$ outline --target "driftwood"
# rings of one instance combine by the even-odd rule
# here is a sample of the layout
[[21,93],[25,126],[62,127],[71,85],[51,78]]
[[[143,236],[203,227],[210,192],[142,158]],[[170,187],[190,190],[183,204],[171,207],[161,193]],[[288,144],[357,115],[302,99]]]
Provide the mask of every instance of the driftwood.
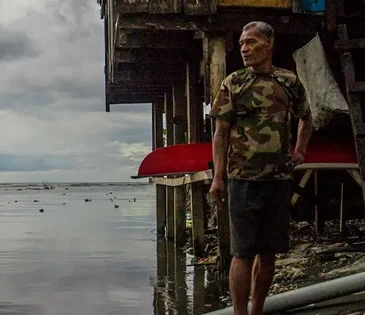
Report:
[[314,253],[318,255],[327,255],[339,253],[348,253],[361,252],[365,252],[365,246],[353,247],[349,247],[343,246],[345,247],[338,247],[326,249],[317,250],[314,250]]

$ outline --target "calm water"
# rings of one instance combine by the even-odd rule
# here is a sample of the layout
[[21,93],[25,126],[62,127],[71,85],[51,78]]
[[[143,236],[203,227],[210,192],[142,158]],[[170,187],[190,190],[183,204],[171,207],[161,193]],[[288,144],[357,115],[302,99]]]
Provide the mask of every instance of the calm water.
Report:
[[1,241],[0,256],[0,314],[94,315],[139,314],[153,315],[172,314],[200,314],[223,306],[216,299],[221,292],[207,279],[207,273],[204,267],[186,266],[185,262],[189,262],[191,258],[183,254],[175,254],[173,248],[156,241],[155,228],[155,187],[151,185],[101,185],[75,186],[65,185],[56,186],[54,190],[43,190],[41,185],[0,185],[0,237]]

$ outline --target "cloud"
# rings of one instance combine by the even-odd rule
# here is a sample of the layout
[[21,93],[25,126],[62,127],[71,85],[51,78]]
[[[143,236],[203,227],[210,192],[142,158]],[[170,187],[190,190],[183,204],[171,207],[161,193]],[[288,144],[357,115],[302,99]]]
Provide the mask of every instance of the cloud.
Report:
[[82,0],[14,0],[10,1],[0,0],[0,62],[3,74],[0,78],[0,121],[0,182],[13,181],[19,182],[32,181],[128,181],[132,175],[136,175],[140,162],[151,149],[151,104],[137,104],[113,105],[110,113],[105,113],[104,86],[104,28],[96,1]]
[[40,53],[38,49],[36,49],[34,42],[23,32],[14,30],[5,26],[0,24],[0,62],[2,61],[17,60],[25,58],[30,58],[38,56]]

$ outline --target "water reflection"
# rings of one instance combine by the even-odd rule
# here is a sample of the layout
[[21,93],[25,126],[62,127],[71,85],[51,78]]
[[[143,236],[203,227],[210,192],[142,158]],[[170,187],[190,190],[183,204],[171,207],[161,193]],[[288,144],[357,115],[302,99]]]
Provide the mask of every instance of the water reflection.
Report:
[[227,283],[217,283],[212,268],[204,265],[191,265],[190,261],[192,257],[175,248],[173,242],[166,242],[162,239],[157,240],[157,277],[154,287],[154,315],[200,315],[226,306],[218,298],[227,291]]

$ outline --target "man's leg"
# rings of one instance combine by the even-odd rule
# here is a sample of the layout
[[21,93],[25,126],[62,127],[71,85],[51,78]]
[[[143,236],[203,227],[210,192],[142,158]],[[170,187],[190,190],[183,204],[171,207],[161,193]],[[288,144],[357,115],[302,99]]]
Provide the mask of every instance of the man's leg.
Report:
[[250,315],[263,315],[263,306],[272,282],[275,269],[275,256],[263,255],[257,255],[254,262],[252,272],[252,284],[251,306]]
[[272,282],[275,269],[275,253],[284,253],[288,251],[289,247],[290,204],[290,181],[278,181],[270,185],[270,205],[266,207],[261,218],[262,220],[259,233],[260,237],[261,251],[262,254],[257,255],[253,265],[252,278],[251,308],[250,315],[262,315],[264,303]]
[[253,259],[245,259],[237,257],[233,257],[230,268],[229,279],[230,290],[234,311],[234,315],[247,315],[247,307],[250,293],[250,289],[252,269]]

